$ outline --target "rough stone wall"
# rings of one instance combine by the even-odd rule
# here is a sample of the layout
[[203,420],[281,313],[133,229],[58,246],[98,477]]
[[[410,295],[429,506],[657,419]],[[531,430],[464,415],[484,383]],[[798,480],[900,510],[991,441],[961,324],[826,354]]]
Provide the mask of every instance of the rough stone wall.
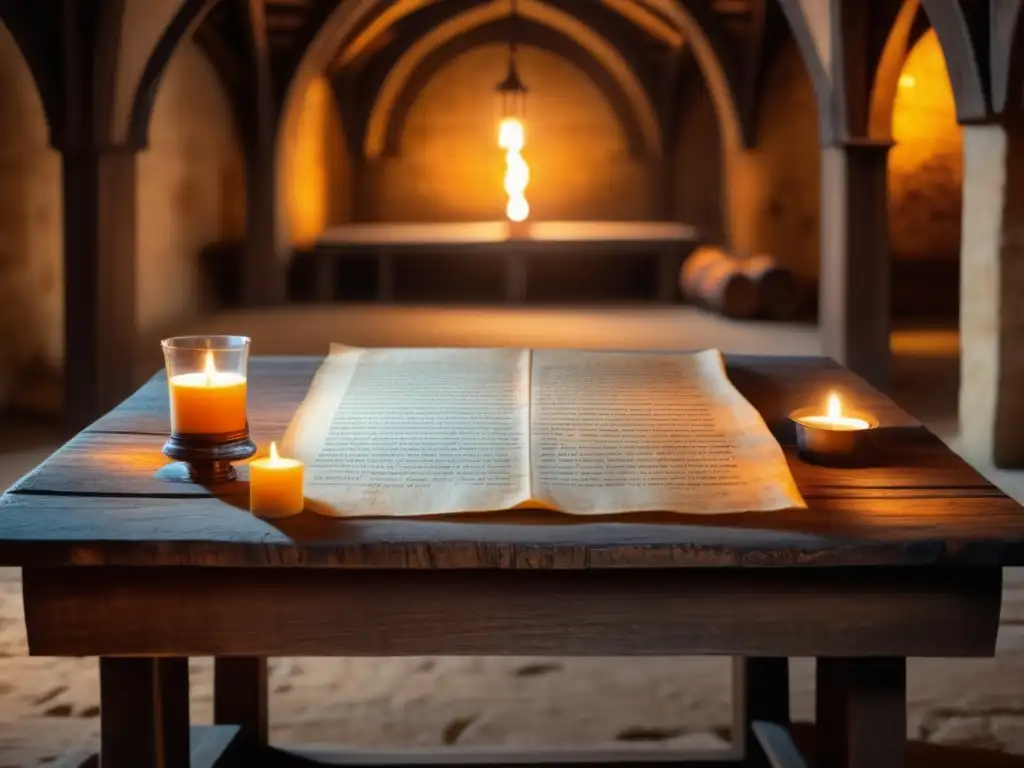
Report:
[[183,42],[168,66],[158,92],[151,123],[149,148],[137,157],[137,221],[137,285],[139,335],[148,335],[199,310],[203,303],[197,261],[202,248],[214,242],[242,237],[245,225],[244,163],[239,143],[236,137],[229,106],[212,66],[192,42]]
[[[440,221],[502,219],[506,200],[502,185],[505,159],[497,146],[497,103],[493,88],[504,77],[507,64],[507,48],[489,44],[469,51],[451,61],[426,85],[408,114],[398,157],[378,160],[368,166],[360,193],[371,197],[362,213],[367,219],[381,221]],[[530,90],[526,110],[527,141],[523,154],[532,171],[526,194],[533,219],[622,220],[661,217],[652,167],[630,156],[625,134],[600,90],[574,65],[547,52],[527,46],[520,49],[520,73]]]
[[685,72],[678,103],[678,118],[672,164],[669,207],[673,219],[698,227],[704,236],[715,241],[721,241],[726,233],[723,218],[723,159],[717,117],[711,98],[699,69],[694,63]]
[[286,174],[289,230],[293,245],[302,247],[312,243],[328,224],[337,224],[348,220],[350,198],[347,150],[341,118],[328,81],[324,76],[311,81],[302,99],[292,132],[288,139],[291,143]]
[[733,227],[738,246],[744,250],[768,252],[808,281],[816,279],[819,271],[820,233],[820,171],[817,107],[811,83],[799,52],[791,40],[786,40],[772,61],[766,74],[759,118],[758,142],[755,149],[739,154],[730,181],[733,185],[746,184],[754,185],[754,193],[744,195],[750,210],[733,212]]
[[63,293],[61,167],[59,154],[50,148],[48,130],[40,98],[30,71],[7,28],[0,23],[0,298],[0,409],[8,403],[23,371],[27,368],[61,365],[63,358]]
[[963,149],[962,130],[956,121],[955,104],[943,54],[934,31],[929,30],[912,49],[902,71],[893,110],[892,129],[895,145],[889,153],[889,187],[890,243],[894,258],[923,259],[958,259],[960,246],[963,170]]

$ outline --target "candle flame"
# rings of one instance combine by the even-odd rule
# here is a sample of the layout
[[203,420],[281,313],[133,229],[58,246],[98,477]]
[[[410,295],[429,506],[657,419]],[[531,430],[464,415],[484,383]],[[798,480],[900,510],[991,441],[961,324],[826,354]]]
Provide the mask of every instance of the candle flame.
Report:
[[828,396],[826,413],[828,418],[832,420],[837,420],[842,418],[842,410],[841,401],[838,395],[833,392]]
[[208,380],[217,373],[214,357],[212,350],[207,350],[205,356],[204,369],[204,373]]
[[270,446],[270,450],[269,452],[271,461],[274,462],[278,461],[280,457],[279,456],[276,444],[276,442],[272,442]]

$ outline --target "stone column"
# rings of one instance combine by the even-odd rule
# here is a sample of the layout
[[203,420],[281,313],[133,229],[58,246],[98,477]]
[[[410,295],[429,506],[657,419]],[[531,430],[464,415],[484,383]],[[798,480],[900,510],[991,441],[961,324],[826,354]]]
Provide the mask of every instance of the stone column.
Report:
[[973,460],[1008,468],[1024,468],[1024,128],[990,124],[963,126],[964,169],[960,323],[961,371],[959,414],[962,450]]
[[887,215],[887,156],[891,143],[868,140],[855,140],[840,145],[823,147],[821,167],[821,269],[819,295],[819,321],[823,353],[842,363],[882,391],[887,390],[889,374],[890,288]]
[[129,395],[135,386],[136,304],[136,158],[133,150],[122,147],[79,147],[63,151],[63,197],[65,297],[65,411],[71,426],[82,427]]
[[275,132],[270,116],[264,115],[253,128],[254,135],[250,139],[246,154],[246,222],[246,238],[242,261],[242,299],[245,306],[262,306],[284,304],[287,293],[287,274],[280,241],[277,182],[278,181]]

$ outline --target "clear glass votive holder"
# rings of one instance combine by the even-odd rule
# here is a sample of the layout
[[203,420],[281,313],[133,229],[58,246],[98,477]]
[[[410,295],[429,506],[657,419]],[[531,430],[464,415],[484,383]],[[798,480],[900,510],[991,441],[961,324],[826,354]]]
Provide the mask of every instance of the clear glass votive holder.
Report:
[[169,479],[181,479],[206,484],[230,481],[237,477],[231,462],[248,458],[256,452],[255,444],[250,440],[247,416],[247,370],[250,338],[242,336],[212,335],[174,337],[162,341],[168,384],[170,423],[170,436],[163,448],[165,456],[185,463],[180,478],[172,471]]

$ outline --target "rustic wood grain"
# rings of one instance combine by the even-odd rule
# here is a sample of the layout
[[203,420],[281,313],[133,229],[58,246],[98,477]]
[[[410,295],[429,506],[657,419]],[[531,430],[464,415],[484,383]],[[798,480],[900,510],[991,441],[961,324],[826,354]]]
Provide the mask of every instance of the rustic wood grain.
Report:
[[[247,467],[240,465],[240,482],[210,489],[156,478],[166,460],[160,452],[167,430],[167,384],[159,373],[124,404],[79,435],[0,500],[0,562],[13,565],[146,565],[305,566],[365,568],[606,568],[613,567],[927,565],[941,563],[1004,565],[1024,563],[1024,512],[892,402],[831,361],[820,358],[728,357],[729,377],[764,416],[786,449],[792,472],[810,508],[776,513],[719,516],[638,514],[595,519],[528,511],[450,516],[423,520],[326,518],[310,513],[271,523],[248,515]],[[787,412],[818,399],[831,389],[839,390],[851,405],[875,413],[884,425],[876,434],[876,467],[829,470],[797,459]],[[253,358],[250,372],[251,426],[261,448],[282,435],[321,361],[310,357]]]
[[561,572],[491,571],[477,573],[388,571],[358,573],[316,569],[165,568],[84,568],[69,578],[66,569],[26,569],[23,578],[29,651],[35,655],[151,654],[283,656],[525,655],[610,656],[629,655],[864,656],[987,656],[994,653],[1001,595],[1001,570],[993,568],[822,569],[810,580],[797,569],[762,569],[754,576],[741,569],[665,569]]
[[0,499],[0,562],[9,565],[192,565],[442,569],[575,569],[673,567],[846,566],[964,564],[975,565],[1024,565],[1024,524],[1019,506],[1009,499],[963,497],[953,503],[948,496],[818,500],[814,509],[711,517],[649,514],[617,516],[596,521],[543,512],[520,511],[423,519],[332,519],[308,512],[284,520],[266,521],[251,516],[245,496],[211,499],[135,498],[10,494]]
[[138,768],[143,765],[158,768],[189,768],[188,662],[186,658],[105,658],[100,659],[100,685],[102,706],[100,768]]
[[268,698],[268,670],[266,658],[256,657],[221,656],[214,659],[214,723],[221,725],[234,725],[239,727],[244,738],[255,744],[267,744],[269,731]]
[[788,658],[735,657],[732,665],[733,743],[740,747],[749,768],[776,768],[770,765],[770,757],[765,751],[764,744],[754,731],[755,721],[787,730],[790,722],[789,669]]
[[838,658],[834,659],[818,659],[816,685],[817,765],[833,768],[904,768],[906,755],[906,660],[902,658]]

